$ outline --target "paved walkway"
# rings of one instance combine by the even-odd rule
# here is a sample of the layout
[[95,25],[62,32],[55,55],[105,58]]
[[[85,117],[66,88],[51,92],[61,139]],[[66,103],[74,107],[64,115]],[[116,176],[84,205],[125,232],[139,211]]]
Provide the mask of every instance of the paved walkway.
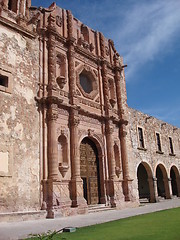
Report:
[[18,222],[4,223],[0,223],[0,240],[14,240],[27,238],[29,234],[36,234],[46,232],[49,230],[59,230],[65,227],[80,227],[97,224],[110,221],[129,217],[158,211],[173,208],[180,207],[180,199],[175,199],[171,200],[166,200],[162,202],[149,204],[135,208],[126,209],[120,210],[115,210],[93,213],[85,215],[79,215],[68,217],[64,217],[53,219],[46,219],[30,221]]

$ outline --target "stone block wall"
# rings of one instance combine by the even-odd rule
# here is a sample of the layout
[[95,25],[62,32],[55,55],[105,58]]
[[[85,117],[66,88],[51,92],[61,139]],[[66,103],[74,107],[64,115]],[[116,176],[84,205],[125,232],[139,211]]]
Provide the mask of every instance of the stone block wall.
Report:
[[39,67],[38,43],[36,40],[17,32],[16,30],[11,27],[1,24],[0,29],[0,80],[0,144],[0,212],[24,211],[35,210],[39,209],[39,174],[40,170],[39,153],[39,115],[37,109],[36,103],[34,98],[37,94],[38,87]]
[[[133,188],[137,190],[137,196],[138,196],[137,173],[138,165],[143,162],[149,166],[152,172],[152,176],[156,179],[156,170],[158,165],[164,166],[168,179],[170,179],[170,171],[173,166],[180,172],[180,130],[176,127],[162,121],[156,118],[143,113],[129,107],[129,138],[131,142],[132,152],[132,157],[133,158],[129,159],[131,177],[136,181],[133,181]],[[140,141],[139,137],[138,128],[142,128],[144,147],[142,147]],[[158,150],[157,140],[156,133],[158,133],[160,137],[161,151]],[[170,146],[170,142],[169,138],[171,138],[173,147],[173,154]]]

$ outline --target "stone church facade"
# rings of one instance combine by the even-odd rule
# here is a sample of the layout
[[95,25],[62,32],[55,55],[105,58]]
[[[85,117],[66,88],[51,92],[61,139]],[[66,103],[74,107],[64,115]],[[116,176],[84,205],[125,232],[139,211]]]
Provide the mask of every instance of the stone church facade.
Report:
[[69,10],[60,9],[54,2],[49,8],[32,7],[30,0],[13,1],[9,0],[0,0],[0,7],[0,110],[0,221],[19,218],[23,219],[43,217],[52,218],[59,215],[83,214],[88,212],[88,207],[92,205],[102,205],[120,209],[122,208],[138,206],[141,199],[145,199],[151,202],[156,202],[163,198],[167,199],[180,196],[180,179],[179,175],[180,165],[180,130],[155,118],[132,109],[127,106],[127,99],[123,59],[116,50],[113,41],[105,38],[102,33],[93,30],[76,19]]

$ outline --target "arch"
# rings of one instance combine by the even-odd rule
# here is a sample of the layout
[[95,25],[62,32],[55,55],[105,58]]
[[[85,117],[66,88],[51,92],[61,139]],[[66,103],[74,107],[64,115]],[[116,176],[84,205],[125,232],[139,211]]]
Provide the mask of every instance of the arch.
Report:
[[152,171],[148,163],[144,162],[141,162],[138,166],[137,171],[138,185],[139,197],[140,201],[143,201],[140,199],[144,199],[145,198],[149,200],[147,201],[154,202],[155,202],[155,191],[153,182],[153,178]]
[[80,175],[82,179],[83,183],[83,191],[84,197],[89,205],[94,204],[105,203],[104,200],[105,199],[104,192],[103,174],[102,159],[102,151],[97,141],[91,137],[84,137],[81,142],[80,145]]
[[167,199],[171,198],[170,195],[169,182],[167,173],[166,169],[163,164],[158,164],[156,168],[156,173],[157,183],[157,187],[158,197],[162,197]]
[[179,197],[180,195],[180,179],[179,172],[176,166],[172,166],[170,170],[171,185],[172,187],[172,195],[177,196]]

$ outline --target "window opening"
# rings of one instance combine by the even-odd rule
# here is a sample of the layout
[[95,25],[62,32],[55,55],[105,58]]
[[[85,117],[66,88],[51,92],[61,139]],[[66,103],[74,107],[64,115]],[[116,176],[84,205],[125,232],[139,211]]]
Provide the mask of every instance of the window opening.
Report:
[[172,139],[173,138],[169,137],[170,151],[171,154],[174,154],[173,143],[172,144]]
[[8,87],[8,77],[1,75],[0,76],[0,86],[7,87]]
[[91,93],[93,90],[92,82],[90,78],[86,75],[82,73],[80,75],[80,84],[83,89],[86,93]]
[[139,141],[140,147],[143,148],[144,148],[144,143],[143,132],[142,128],[138,127]]
[[160,139],[160,137],[159,133],[156,133],[156,137],[158,150],[160,153],[162,151]]

